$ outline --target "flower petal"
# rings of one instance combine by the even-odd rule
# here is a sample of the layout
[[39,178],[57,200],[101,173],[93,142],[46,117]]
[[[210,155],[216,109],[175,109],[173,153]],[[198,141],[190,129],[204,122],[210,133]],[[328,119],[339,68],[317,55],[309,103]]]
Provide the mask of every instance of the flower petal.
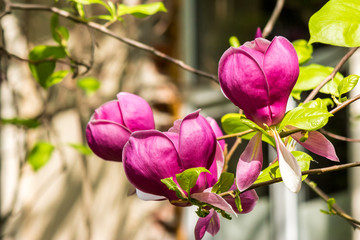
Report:
[[322,134],[321,133],[316,131],[311,131],[313,132],[309,132],[308,137],[305,142],[301,142],[300,140],[303,136],[304,135],[300,132],[291,135],[292,139],[293,138],[301,145],[308,150],[316,154],[324,157],[336,162],[339,162],[339,158],[338,158],[334,147],[330,141]]
[[[249,191],[242,192],[240,195],[241,206],[243,211],[241,212],[239,212],[237,208],[235,203],[235,199],[231,196],[228,195],[224,197],[223,198],[230,204],[237,214],[245,214],[251,212],[255,206],[259,198],[255,190],[247,190]],[[232,190],[236,190],[236,186],[235,184],[229,189]]]
[[152,194],[146,193],[138,189],[136,189],[136,195],[137,195],[139,199],[146,201],[153,201],[166,200],[166,198],[165,197]]
[[220,196],[215,193],[209,192],[210,191],[206,191],[199,193],[195,193],[191,194],[191,198],[193,198],[199,201],[210,204],[211,205],[221,209],[229,213],[236,215],[236,213],[233,209],[231,205],[227,202]]
[[209,213],[206,217],[200,218],[199,218],[195,227],[194,234],[195,232],[195,240],[199,240],[202,239],[206,231],[210,233],[213,236],[217,234],[220,228],[220,220],[218,215],[215,211],[214,209],[211,209]]
[[128,140],[130,136],[131,132],[125,127],[115,122],[110,121],[106,120],[92,120],[87,124],[86,133],[86,138],[89,146],[95,154],[105,160],[118,161],[122,161],[122,151],[124,146]]
[[262,145],[262,134],[259,132],[252,137],[244,151],[241,155],[237,165],[236,172],[236,183],[239,190],[243,191],[249,187],[250,187],[253,182],[255,182],[261,171],[262,167],[263,160]]
[[272,130],[275,139],[278,157],[280,173],[282,177],[284,183],[289,190],[293,192],[299,192],[301,188],[302,178],[301,171],[300,167],[295,158],[287,148],[286,148],[279,135],[276,130]]
[[132,131],[154,129],[155,127],[154,119],[152,110],[148,103],[142,98],[136,95],[129,93],[124,92],[120,92],[117,96],[119,103],[122,116],[126,127]]
[[295,50],[292,44],[286,38],[282,37],[275,37],[272,41],[267,50],[264,57],[263,69],[265,73],[268,82],[269,92],[269,104],[271,109],[272,119],[272,125],[274,125],[281,121],[285,113],[286,109],[287,102],[290,94],[297,80],[299,73],[299,67],[298,58]]
[[204,167],[208,169],[211,165],[214,159],[216,148],[216,140],[215,135],[211,127],[204,117],[200,115],[198,111],[188,114],[183,120],[180,127],[179,142],[179,154],[181,161],[183,169],[186,169],[196,167]]
[[[215,134],[216,138],[224,136],[223,135],[223,133],[219,126],[215,120],[216,119],[210,118],[212,117],[207,117],[206,119],[210,125],[213,130]],[[225,140],[221,140],[217,141],[220,143],[222,149],[224,150],[225,146]]]
[[144,192],[152,194],[166,197],[170,200],[178,199],[175,194],[175,192],[168,189],[161,181],[161,179],[171,177],[175,178],[175,174],[183,171],[179,164],[179,157],[173,143],[167,136],[160,132],[155,130],[145,130],[143,131],[138,131],[133,133],[124,148],[123,153],[123,163],[125,172],[129,181],[138,189]]
[[261,66],[262,62],[263,54],[253,49],[242,46],[239,48],[229,48],[222,56],[220,60],[218,72],[219,76],[219,82],[223,92],[229,100],[230,100],[237,106],[242,109],[247,117],[262,127],[263,123],[270,125],[272,124],[269,106],[269,89],[265,74],[263,71]]
[[121,114],[119,103],[117,100],[113,100],[105,103],[95,110],[95,112],[90,121],[93,120],[107,120],[115,122],[119,124],[124,125],[124,123]]

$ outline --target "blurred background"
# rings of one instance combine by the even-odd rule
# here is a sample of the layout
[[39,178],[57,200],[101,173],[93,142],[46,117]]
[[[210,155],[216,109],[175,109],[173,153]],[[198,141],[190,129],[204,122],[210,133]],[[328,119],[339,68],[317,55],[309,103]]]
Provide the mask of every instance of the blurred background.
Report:
[[[70,29],[69,50],[72,58],[92,66],[85,76],[97,78],[101,86],[94,94],[87,94],[77,86],[78,76],[73,78],[69,75],[64,81],[45,90],[34,81],[26,61],[12,57],[0,51],[1,83],[1,118],[40,119],[41,125],[34,128],[1,123],[0,183],[1,239],[47,240],[52,239],[119,239],[123,240],[158,239],[193,240],[193,232],[197,218],[193,208],[177,208],[166,202],[144,202],[131,193],[131,188],[125,176],[121,163],[104,161],[94,155],[85,154],[77,147],[85,143],[84,128],[94,110],[105,102],[116,98],[116,94],[121,91],[135,93],[146,99],[153,108],[157,130],[167,130],[175,120],[201,107],[203,115],[213,117],[219,122],[224,114],[239,110],[223,96],[217,83],[206,78],[184,71],[177,66],[149,53],[126,45],[115,39],[63,18],[59,18],[60,24]],[[124,21],[113,24],[108,28],[119,35],[145,43],[198,69],[217,75],[217,64],[222,54],[229,46],[228,37],[235,36],[243,43],[254,38],[256,28],[265,26],[276,4],[276,0],[164,0],[168,13],[159,13],[143,19],[125,16]],[[272,240],[299,239],[319,240],[326,239],[360,239],[346,221],[337,216],[331,216],[321,213],[320,209],[327,210],[327,205],[305,185],[297,195],[288,192],[281,183],[257,189],[260,199],[253,212],[229,221],[222,219],[220,231],[214,238],[207,234],[203,239],[268,239]],[[1,18],[1,48],[25,60],[31,48],[38,45],[54,45],[50,28],[51,13],[44,11],[15,10],[10,14]],[[298,39],[309,39],[307,23],[312,14],[319,10],[327,1],[323,0],[290,0],[285,3],[284,8],[269,38],[282,34],[291,41]],[[358,172],[352,170],[309,176],[347,212],[353,212],[359,219],[360,211],[356,205],[360,200]],[[351,111],[343,110],[330,120],[325,130],[341,135],[359,138],[359,104],[355,103]],[[49,142],[55,147],[48,163],[36,171],[26,162],[29,152],[38,141]],[[334,67],[347,50],[343,48],[315,44],[312,62]],[[359,143],[347,143],[332,139],[342,164],[355,160],[359,153]],[[343,73],[360,71],[358,56],[354,56],[349,64],[342,69]],[[98,4],[85,7],[88,16],[104,14],[104,8]],[[331,162],[313,155],[312,168],[331,166]],[[239,155],[246,145],[245,140],[230,162],[230,171],[234,172]],[[121,1],[111,1],[131,5],[154,2],[154,1],[127,0]],[[46,0],[11,1],[49,5],[55,2]],[[60,0],[55,3],[58,8],[69,7],[69,2]],[[269,149],[267,153],[271,162],[273,150]],[[57,63],[57,69],[68,67]]]

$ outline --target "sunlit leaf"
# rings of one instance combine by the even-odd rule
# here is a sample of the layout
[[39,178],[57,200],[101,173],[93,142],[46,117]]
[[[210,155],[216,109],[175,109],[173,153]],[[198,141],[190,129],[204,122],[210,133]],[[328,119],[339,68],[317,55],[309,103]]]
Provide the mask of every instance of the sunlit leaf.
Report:
[[[300,71],[298,79],[293,89],[293,91],[304,91],[311,90],[317,87],[324,79],[330,75],[334,68],[330,67],[324,66],[317,64],[311,64],[311,65],[300,67]],[[336,73],[334,80],[335,79],[340,81],[343,77],[340,73]]]
[[212,192],[217,193],[217,194],[225,192],[229,190],[233,184],[234,182],[234,174],[227,172],[223,172],[220,177],[216,184],[212,187]]
[[57,14],[54,14],[51,19],[51,25],[50,23],[51,28],[52,36],[54,40],[58,43],[63,46],[66,46],[67,43],[66,43],[69,38],[69,33],[68,29],[63,26],[61,26],[59,25],[58,16]]
[[203,172],[211,173],[210,172],[210,171],[203,167],[199,167],[197,168],[193,168],[187,169],[181,173],[177,174],[176,175],[176,179],[182,189],[189,193],[190,193],[190,189],[194,187],[200,174]]
[[331,114],[326,110],[322,108],[310,108],[299,106],[286,113],[286,114],[281,123],[280,122],[279,130],[281,130],[286,126],[288,125],[293,126],[297,128],[305,130],[312,131],[316,130],[326,125],[328,121],[328,118],[333,115]]
[[229,39],[229,43],[231,47],[240,47],[240,43],[237,37],[235,36],[231,36]]
[[27,160],[34,170],[35,171],[37,171],[47,163],[51,157],[54,147],[52,144],[45,142],[37,142],[30,152]]
[[340,82],[340,83],[338,87],[339,95],[340,96],[352,90],[357,84],[360,77],[357,75],[350,75],[346,77]]
[[12,124],[18,126],[29,128],[35,128],[39,126],[40,126],[41,123],[36,119],[32,119],[14,118],[2,118],[1,120],[0,118],[1,124]]
[[82,144],[71,143],[67,144],[76,150],[80,153],[84,155],[92,155],[93,153],[89,147]]
[[43,87],[48,88],[54,85],[59,83],[67,76],[70,71],[68,70],[60,70],[51,74],[46,80]]
[[77,86],[83,90],[84,90],[87,95],[90,95],[94,93],[99,89],[101,84],[100,83],[96,78],[90,77],[86,77],[79,79],[77,82]]
[[307,41],[303,39],[298,39],[300,40],[293,41],[292,43],[295,49],[298,56],[299,64],[303,64],[304,63],[311,59],[313,51],[313,48],[311,44],[310,43],[309,45]]
[[360,1],[356,0],[330,0],[317,12],[309,19],[310,43],[319,42],[332,45],[348,47],[356,47],[360,46]]
[[130,14],[136,17],[141,18],[151,15],[153,15],[159,12],[167,12],[167,10],[162,2],[153,2],[155,3],[144,4],[133,6],[127,6],[123,4],[119,4],[118,8],[117,13],[118,16],[122,16],[128,14]]
[[184,198],[183,195],[184,194],[181,188],[179,188],[179,187],[174,181],[172,177],[169,178],[161,179],[161,182],[165,184],[168,188],[170,190],[175,191],[176,194],[178,198],[182,199]]

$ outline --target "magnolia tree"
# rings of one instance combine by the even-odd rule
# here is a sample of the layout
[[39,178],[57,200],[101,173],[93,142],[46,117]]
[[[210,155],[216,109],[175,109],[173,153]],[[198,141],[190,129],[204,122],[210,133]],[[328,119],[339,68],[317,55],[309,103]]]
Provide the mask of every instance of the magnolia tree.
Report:
[[[76,68],[72,67],[68,70],[54,71],[56,62],[69,57],[67,49],[68,30],[57,21],[60,16],[98,31],[139,49],[148,51],[159,57],[172,62],[184,69],[215,81],[226,98],[239,108],[239,113],[230,113],[223,116],[220,127],[213,118],[203,116],[200,110],[188,113],[183,119],[176,120],[168,131],[155,130],[154,116],[150,105],[142,98],[131,93],[121,92],[117,94],[117,99],[103,104],[94,111],[86,127],[86,138],[88,145],[95,154],[105,160],[114,161],[123,166],[127,178],[136,190],[137,197],[144,200],[166,200],[171,204],[181,207],[196,206],[199,219],[194,229],[195,239],[202,239],[206,231],[214,236],[220,229],[219,214],[227,220],[238,214],[246,214],[253,210],[258,200],[256,188],[282,181],[289,190],[295,193],[299,192],[304,181],[318,193],[322,191],[306,179],[308,174],[328,172],[359,166],[359,162],[348,164],[341,163],[333,145],[323,134],[321,130],[328,123],[328,119],[345,107],[359,99],[359,95],[349,99],[345,95],[357,85],[360,76],[352,74],[344,76],[338,72],[360,45],[360,2],[353,0],[331,0],[310,18],[309,25],[310,39],[290,42],[285,36],[276,36],[272,39],[267,39],[282,9],[283,1],[279,1],[267,25],[263,30],[257,28],[254,38],[240,45],[236,38],[231,37],[230,46],[218,61],[218,77],[191,67],[151,47],[136,41],[118,36],[106,27],[122,19],[123,15],[130,14],[136,17],[143,17],[167,10],[162,3],[144,4],[130,7],[100,0],[71,0],[74,13],[54,7],[28,4],[19,4],[6,1],[3,16],[15,10],[36,10],[53,12],[51,30],[57,46],[37,46],[30,51],[28,60],[30,69],[36,81],[45,89],[62,81],[65,76]],[[316,42],[351,48],[334,69],[317,64],[303,65],[312,57],[312,43]],[[229,147],[224,141],[228,138],[240,138],[249,140],[238,160],[235,174],[227,172],[228,159],[238,144]],[[295,150],[296,144],[337,164],[333,167],[309,170],[312,157],[304,151]],[[360,228],[359,221],[346,214],[325,194],[321,195],[329,203],[329,213],[344,217],[354,228]],[[99,16],[86,16],[84,5],[98,4],[106,8],[108,14]],[[263,141],[276,149],[277,157],[269,164],[263,163]],[[88,79],[79,85],[89,92],[97,83]],[[299,104],[291,110],[286,112],[289,98],[295,98]],[[311,91],[304,100],[300,97],[303,91]],[[11,124],[29,124],[12,119]],[[71,64],[75,66],[81,64],[73,60]],[[98,19],[107,21],[102,26]],[[323,93],[321,98],[316,96],[319,92]],[[12,57],[6,50],[1,50]]]

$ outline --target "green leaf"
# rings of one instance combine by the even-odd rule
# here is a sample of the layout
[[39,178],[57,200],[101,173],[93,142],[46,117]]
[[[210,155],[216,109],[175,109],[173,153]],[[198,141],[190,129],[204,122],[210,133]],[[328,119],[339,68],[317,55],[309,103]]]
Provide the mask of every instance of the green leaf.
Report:
[[[272,180],[273,179],[281,177],[278,161],[263,170],[257,179],[254,183],[255,184],[256,184]],[[291,152],[296,159],[300,167],[301,171],[304,171],[309,170],[310,164],[311,160],[312,162],[312,157],[309,155],[303,152],[299,151],[293,151]],[[307,176],[308,175],[305,175],[301,177],[303,181]]]
[[86,155],[92,155],[93,153],[91,149],[87,146],[82,144],[72,143],[67,144],[76,150],[81,154]]
[[83,90],[87,94],[85,95],[90,95],[94,93],[99,89],[100,85],[100,80],[99,82],[96,78],[90,77],[86,77],[79,79],[77,82],[77,86]]
[[[251,121],[244,118],[246,117],[242,114],[234,113],[230,113],[225,115],[221,118],[222,128],[224,129],[225,133],[230,134],[240,133],[251,129],[255,129],[262,132],[262,140],[274,146],[275,146],[275,144],[274,139],[267,134],[264,130]],[[256,130],[254,132],[246,134],[240,137],[243,139],[249,140],[256,134]]]
[[58,59],[63,58],[67,56],[66,52],[64,48],[60,46],[52,46],[40,45],[35,47],[30,51],[29,56],[29,60],[40,63],[29,63],[29,67],[32,74],[42,87],[47,88],[48,86],[47,79],[53,74],[56,64],[55,60]]
[[52,36],[55,41],[62,46],[66,46],[69,38],[69,33],[68,29],[62,26],[59,26],[58,15],[54,13],[51,19],[51,28]]
[[212,187],[212,192],[217,193],[217,194],[225,192],[229,190],[233,184],[234,182],[234,174],[227,172],[223,172],[220,177],[216,184]]
[[229,39],[229,43],[231,47],[240,47],[240,43],[237,37],[235,36],[231,36]]
[[317,12],[311,17],[309,21],[310,43],[319,42],[336,46],[351,47],[356,47],[360,46],[360,1],[356,0],[330,0]]
[[318,129],[321,128],[327,124],[329,116],[334,116],[327,111],[327,110],[320,108],[311,108],[300,106],[299,106],[286,113],[286,114],[281,123],[278,130],[282,130],[285,126],[290,125],[298,128],[301,129],[309,131],[313,131]]
[[332,107],[334,106],[334,105],[333,101],[329,98],[325,98],[321,99],[322,98],[318,98],[314,100],[312,100],[304,104],[303,104],[298,105],[301,107],[310,108],[316,108],[326,110],[329,105]]
[[56,72],[55,72],[48,78],[46,80],[43,86],[43,87],[47,89],[47,88],[51,87],[51,86],[59,83],[67,76],[70,71],[68,70],[60,70]]
[[28,162],[32,167],[35,170],[33,171],[37,171],[46,164],[49,160],[51,156],[54,149],[54,147],[52,144],[45,142],[37,142],[30,152],[28,158]]
[[357,84],[360,77],[357,75],[350,75],[346,77],[340,82],[340,83],[338,87],[339,94],[341,97],[341,95],[346,93],[352,90]]
[[36,119],[32,119],[14,118],[3,118],[1,119],[0,120],[1,124],[12,124],[18,126],[29,128],[37,128],[41,123]]
[[[311,156],[306,153],[299,151],[293,151],[291,152],[296,159],[300,167],[301,171],[305,171],[309,170],[310,166],[310,162],[314,159]],[[306,179],[308,175],[303,175],[302,178],[302,180]]]
[[162,2],[153,2],[155,3],[144,4],[133,6],[127,6],[123,4],[119,4],[118,8],[117,13],[118,16],[122,16],[128,14],[130,14],[136,17],[141,18],[142,18],[147,16],[156,14],[158,12],[167,12],[167,10]]
[[185,194],[183,192],[181,188],[179,188],[179,187],[174,181],[172,177],[169,178],[161,179],[161,182],[165,184],[168,188],[170,190],[175,191],[176,194],[178,198],[183,199],[184,199]]
[[291,95],[294,99],[299,100],[301,99],[301,91],[296,90],[292,90]]
[[311,44],[307,44],[309,43],[307,41],[303,39],[298,39],[300,40],[293,41],[292,43],[296,51],[298,57],[299,63],[300,64],[302,64],[306,62],[311,59],[313,51],[313,48]]
[[205,172],[210,173],[210,171],[203,167],[199,167],[197,168],[193,168],[187,169],[181,173],[177,174],[176,175],[176,179],[182,189],[186,191],[188,193],[190,193],[190,189],[195,186],[195,185],[200,174],[200,173]]
[[243,211],[241,203],[240,194],[240,193],[238,190],[236,193],[235,200],[235,204],[237,208],[240,213]]
[[[304,91],[311,90],[317,87],[324,79],[330,75],[334,68],[330,67],[324,66],[317,64],[311,64],[311,65],[300,67],[300,71],[298,79],[293,89],[293,91]],[[335,79],[340,81],[343,77],[340,73],[336,73],[334,80]]]

